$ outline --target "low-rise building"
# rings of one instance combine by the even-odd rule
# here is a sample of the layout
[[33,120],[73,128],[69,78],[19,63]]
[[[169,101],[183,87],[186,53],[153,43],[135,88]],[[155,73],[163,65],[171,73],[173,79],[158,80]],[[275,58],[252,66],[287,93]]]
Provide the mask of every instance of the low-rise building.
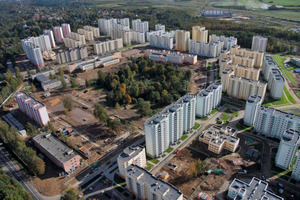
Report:
[[76,168],[80,166],[80,161],[81,157],[74,152],[74,151],[59,140],[52,135],[48,133],[44,132],[44,133],[39,134],[33,138],[34,144],[41,152],[45,155],[55,164],[59,167],[63,169],[66,173],[72,173]]
[[10,127],[14,127],[18,130],[20,134],[23,138],[27,137],[26,131],[24,127],[18,120],[13,117],[11,113],[9,113],[7,114],[2,117],[5,122],[7,122],[7,123]]
[[268,183],[257,178],[253,177],[250,183],[247,183],[239,179],[235,178],[230,185],[228,191],[227,196],[229,199],[236,200],[244,200],[251,199],[256,200],[254,199],[266,200],[270,199],[271,200],[283,200],[285,199],[281,197],[268,190]]
[[280,168],[285,170],[290,168],[300,144],[300,132],[296,130],[291,129],[287,129],[283,134],[281,138],[280,144],[277,152],[275,162],[276,166]]
[[36,80],[40,83],[42,88],[43,88],[44,91],[47,91],[60,86],[62,83],[61,84],[61,79],[59,78],[54,79],[50,79],[44,75],[39,75],[37,76],[36,76],[35,80]]
[[300,67],[300,59],[296,57],[294,57],[290,59],[290,62],[295,65],[299,67]]
[[134,164],[142,168],[143,168],[147,165],[146,162],[146,157],[145,148],[141,146],[130,146],[126,148],[125,148],[122,153],[118,156],[117,160],[119,172],[119,175],[125,178],[126,173],[126,169],[131,165]]
[[146,199],[169,200],[183,200],[183,194],[176,188],[172,185],[164,181],[153,176],[151,173],[144,169],[136,165],[132,165],[126,169],[126,184],[129,191],[130,191],[140,199]]
[[232,152],[235,152],[239,144],[240,139],[239,138],[235,136],[237,132],[237,129],[228,126],[224,128],[223,127],[221,128],[216,126],[212,126],[199,137],[199,141],[204,142],[202,143],[208,144],[208,150],[214,153],[219,154],[220,154],[223,149],[225,149]]

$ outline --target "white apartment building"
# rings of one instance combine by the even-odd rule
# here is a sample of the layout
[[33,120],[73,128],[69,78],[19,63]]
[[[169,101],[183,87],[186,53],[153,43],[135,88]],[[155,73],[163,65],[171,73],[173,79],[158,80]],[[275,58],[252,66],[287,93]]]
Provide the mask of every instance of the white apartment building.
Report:
[[150,118],[144,123],[145,130],[146,150],[147,154],[151,157],[157,157],[163,154],[167,150],[170,145],[175,143],[181,138],[182,134],[192,129],[195,123],[195,116],[196,100],[195,95],[187,94],[174,103],[167,107],[161,112]]
[[269,76],[268,87],[269,92],[270,90],[270,95],[273,99],[277,100],[281,99],[283,92],[285,84],[285,79],[281,73],[279,69],[272,69]]
[[269,81],[269,77],[270,73],[272,70],[273,69],[278,69],[277,65],[276,64],[273,60],[271,56],[265,56],[263,62],[262,72],[264,79],[264,80]]
[[56,27],[53,27],[54,38],[55,38],[56,43],[62,43],[64,42],[63,38],[64,40],[64,34],[63,36],[62,28],[58,26],[54,26]]
[[63,39],[65,40],[64,41],[65,47],[70,48],[75,48],[80,47],[82,46],[79,40],[74,39],[67,37]]
[[94,45],[94,52],[97,54],[104,54],[104,53],[113,51],[118,49],[123,48],[123,42],[122,38],[117,38],[119,39],[105,41],[96,43]]
[[258,110],[262,104],[262,98],[259,96],[250,96],[247,101],[246,104],[245,112],[243,120],[245,125],[249,126],[253,126],[255,122],[256,117],[258,112]]
[[137,196],[138,199],[142,199],[165,200],[183,200],[183,194],[176,188],[172,185],[164,181],[153,176],[151,173],[144,169],[136,165],[132,165],[126,169],[126,184],[127,189]]
[[122,153],[118,156],[117,160],[119,172],[119,175],[125,178],[126,174],[126,170],[130,165],[134,164],[142,168],[143,168],[147,165],[146,162],[146,157],[145,148],[141,146],[137,145],[138,146],[130,146],[125,148]]
[[94,38],[99,38],[100,36],[99,28],[94,27],[90,26],[84,26],[83,29],[90,31],[92,31],[93,37]]
[[165,25],[160,24],[156,24],[155,27],[155,31],[161,31],[165,32]]
[[300,144],[300,132],[292,129],[289,129],[285,131],[281,137],[281,139],[278,150],[276,156],[275,162],[276,166],[280,168],[285,170],[290,168],[293,162],[295,156]]
[[110,35],[112,26],[112,23],[113,19],[108,19],[100,18],[102,19],[98,19],[98,24],[100,33],[106,35]]
[[162,50],[163,51],[147,49],[146,51],[146,55],[150,58],[149,59],[159,62],[167,63],[170,62],[176,64],[184,64],[182,63],[195,64],[197,61],[197,55],[183,54],[179,52],[174,52]]
[[56,59],[58,64],[62,64],[75,61],[80,59],[84,59],[88,57],[88,54],[86,46],[82,46],[84,47],[75,48],[71,49],[73,48],[63,49],[65,50],[60,49],[56,54],[57,59]]
[[93,31],[84,29],[79,29],[76,31],[80,34],[84,35],[86,40],[91,41],[93,41],[94,40]]
[[70,25],[70,24],[65,23],[61,25],[62,30],[63,34],[64,37],[68,37],[69,33],[71,32]]
[[298,152],[298,156],[292,172],[292,178],[296,180],[296,181],[300,181],[300,157]]
[[234,36],[226,37],[224,35],[218,36],[214,34],[213,34],[209,36],[209,43],[212,43],[220,41],[223,42],[223,46],[222,49],[225,50],[230,50],[232,46],[238,45],[237,44],[237,38],[233,37]]
[[199,56],[215,58],[215,57],[219,56],[224,44],[224,42],[219,41],[211,43],[198,42],[193,40],[190,41],[189,49],[189,53],[199,55]]
[[286,130],[291,129],[296,130],[300,130],[300,116],[294,115],[293,114],[278,110],[274,109],[275,108],[261,106],[258,110],[254,125],[254,130],[259,133],[265,135],[269,137],[281,138],[281,137]]
[[149,32],[149,26],[148,21],[141,21],[141,19],[135,19],[137,20],[132,20],[132,27],[133,31],[143,33]]
[[154,31],[146,32],[146,41],[149,42],[150,42],[150,36],[152,35],[156,35],[160,36],[164,34],[165,32],[162,30],[156,30],[158,31]]
[[81,47],[82,46],[86,44],[85,35],[73,32],[70,32],[68,38],[74,39],[79,41]]
[[111,34],[111,38],[113,39],[122,38],[123,42],[123,44],[124,46],[131,45],[132,39],[132,32],[130,31],[122,30],[112,29]]
[[251,80],[244,78],[236,76],[230,76],[229,78],[229,82],[228,86],[225,86],[225,91],[223,92],[227,92],[227,95],[234,97],[239,99],[248,100],[249,97],[254,95],[261,96],[263,100],[266,92],[267,84],[259,81],[253,80]]
[[222,86],[220,82],[216,82],[211,84],[204,90],[203,90],[196,95],[196,116],[199,117],[204,117],[210,114],[214,108],[215,108],[220,105],[221,101],[222,91]]
[[145,39],[145,32],[140,32],[132,31],[131,33],[132,37],[131,35],[131,41],[134,42],[139,43],[137,44],[142,44],[146,42]]
[[179,51],[187,51],[189,50],[190,40],[190,33],[189,31],[181,30],[176,30],[175,35],[175,49]]
[[205,30],[205,27],[195,26],[193,26],[192,29],[192,40],[196,41],[197,42],[202,42],[207,43],[208,41],[208,30]]
[[45,66],[45,65],[42,54],[40,47],[39,47],[34,44],[29,40],[25,39],[23,39],[22,41],[21,39],[22,46],[25,53],[30,62],[36,66],[36,67],[40,68]]
[[36,100],[32,97],[27,94],[28,93],[22,92],[16,92],[14,96],[15,96],[17,102],[20,110],[25,113],[31,118],[37,122],[37,123],[45,125],[49,122],[49,118],[47,110],[45,105],[42,103]]
[[33,44],[37,46],[41,49],[42,53],[44,51],[50,51],[52,49],[51,46],[50,37],[47,35],[39,35],[41,36],[33,37],[28,37],[27,39],[23,39],[25,40],[32,43]]
[[174,42],[173,37],[168,37],[170,36],[163,34],[165,35],[159,35],[151,34],[150,36],[150,40],[149,42],[151,47],[161,48],[163,49],[172,50],[174,45]]
[[53,32],[52,30],[45,30],[43,31],[44,35],[48,35],[49,37],[50,42],[51,44],[51,48],[55,48],[56,46],[54,37]]
[[252,48],[250,48],[254,51],[257,51],[266,52],[267,42],[268,42],[268,38],[266,38],[259,36],[253,36],[252,44]]

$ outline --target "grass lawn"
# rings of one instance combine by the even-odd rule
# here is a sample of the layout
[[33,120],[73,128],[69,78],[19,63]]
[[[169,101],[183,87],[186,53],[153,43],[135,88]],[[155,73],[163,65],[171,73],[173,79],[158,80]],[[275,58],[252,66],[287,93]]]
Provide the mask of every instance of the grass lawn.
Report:
[[170,147],[165,151],[168,153],[172,152],[174,150],[172,149],[174,148]]
[[288,99],[291,103],[296,104],[297,103],[290,93],[286,87],[284,87],[284,91]]
[[167,155],[163,154],[162,157],[163,158]]
[[155,158],[154,159],[147,157],[147,160],[155,164],[158,164],[159,162],[159,160]]
[[185,134],[184,134],[181,138],[182,142],[183,141],[189,136]]
[[147,161],[147,165],[146,170],[149,171],[152,169],[153,165],[148,162]]
[[202,117],[204,118],[200,118],[200,119],[205,121],[209,119],[208,117]]
[[215,114],[218,110],[219,109],[213,109],[211,113],[211,114]]
[[200,126],[200,124],[199,123],[195,123],[194,127],[192,128],[195,130],[197,130]]
[[285,78],[290,80],[294,86],[297,86],[297,84],[292,75],[290,71],[284,67],[284,63],[283,63],[285,59],[286,58],[277,55],[273,55],[272,57],[274,61],[275,61],[285,77]]
[[268,99],[266,98],[263,104],[263,106],[277,106],[282,105],[289,104],[289,103],[286,98],[284,94],[283,94],[281,99],[279,100]]
[[228,121],[229,120],[229,116],[224,113],[223,112],[221,120],[222,119],[224,121]]

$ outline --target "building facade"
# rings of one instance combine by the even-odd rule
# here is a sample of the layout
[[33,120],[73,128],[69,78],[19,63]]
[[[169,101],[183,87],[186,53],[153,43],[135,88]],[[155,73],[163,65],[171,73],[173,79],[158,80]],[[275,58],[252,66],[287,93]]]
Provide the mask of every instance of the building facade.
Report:
[[41,49],[30,41],[31,40],[24,39],[22,41],[21,39],[22,46],[25,53],[30,62],[34,65],[39,68],[41,68],[45,66],[44,60],[43,58]]
[[54,38],[55,38],[56,43],[63,43],[64,41],[64,36],[62,30],[63,29],[59,26],[54,26],[56,27],[53,27]]
[[162,50],[163,51],[147,49],[146,51],[146,55],[150,58],[149,59],[159,62],[167,63],[170,62],[176,64],[184,64],[182,63],[195,64],[197,61],[197,55],[183,54],[179,52],[174,52]]
[[192,29],[192,40],[198,42],[202,42],[207,43],[208,41],[208,30],[205,30],[205,27],[195,26],[193,26]]
[[119,39],[105,41],[103,42],[95,43],[94,46],[94,52],[97,54],[103,54],[107,52],[111,52],[121,48],[123,48],[123,42],[122,38],[117,38]]
[[155,27],[155,31],[160,31],[160,30],[164,32],[165,32],[165,25],[160,24],[156,24]]
[[62,64],[75,61],[80,59],[84,59],[88,57],[88,54],[86,46],[82,46],[84,47],[74,48],[68,48],[63,50],[61,49],[57,52],[56,53],[57,62],[58,64]]
[[70,24],[65,23],[61,25],[62,30],[63,34],[64,37],[68,37],[68,36],[71,31]]
[[263,65],[262,70],[263,77],[265,81],[269,81],[269,77],[270,73],[272,70],[273,69],[278,69],[277,65],[276,64],[273,60],[271,56],[265,56],[263,61]]
[[82,29],[77,29],[77,32],[80,34],[84,35],[85,39],[86,40],[91,41],[95,40],[94,39],[93,31],[92,30]]
[[190,41],[189,49],[189,53],[194,54],[205,57],[210,57],[215,58],[215,57],[219,56],[224,44],[224,42],[219,41],[211,43],[198,42],[193,40]]
[[181,30],[177,30],[175,33],[175,49],[179,51],[187,51],[189,50],[190,40],[190,33],[189,31]]
[[300,181],[300,157],[298,152],[298,156],[292,172],[292,175],[291,175],[293,179],[297,180],[295,181]]
[[269,92],[270,90],[270,95],[272,99],[278,100],[282,98],[282,96],[285,84],[285,79],[281,73],[279,69],[272,69],[269,76],[268,87]]
[[56,46],[54,37],[53,32],[52,30],[45,30],[43,31],[44,35],[48,35],[50,40],[51,46],[51,48],[55,48]]
[[149,32],[149,26],[148,21],[141,21],[141,19],[135,19],[137,20],[132,20],[132,29],[134,32],[138,32],[143,33]]
[[238,45],[237,44],[237,38],[233,37],[234,36],[226,37],[224,35],[218,36],[214,34],[213,34],[209,36],[209,43],[217,42],[219,41],[223,42],[223,46],[222,49],[225,50],[230,50],[232,46]]
[[259,36],[253,36],[252,44],[252,48],[250,48],[254,51],[257,51],[266,52],[267,42],[268,42],[268,38],[266,38]]
[[255,122],[256,117],[258,112],[258,110],[262,104],[262,98],[259,96],[250,96],[247,101],[246,104],[245,112],[243,120],[244,124],[248,126],[253,126]]
[[42,103],[36,100],[32,97],[27,94],[28,93],[22,92],[16,92],[15,95],[16,100],[18,104],[19,108],[22,112],[27,114],[31,119],[35,120],[38,124],[47,125],[49,121],[49,118],[47,110],[45,105]]
[[172,50],[174,45],[174,41],[173,37],[169,37],[168,34],[157,35],[155,34],[150,34],[150,38],[149,42],[151,47],[161,48],[164,49],[168,50]]
[[100,36],[99,28],[94,27],[90,26],[85,26],[83,27],[85,30],[92,31],[93,35],[93,38],[99,38]]

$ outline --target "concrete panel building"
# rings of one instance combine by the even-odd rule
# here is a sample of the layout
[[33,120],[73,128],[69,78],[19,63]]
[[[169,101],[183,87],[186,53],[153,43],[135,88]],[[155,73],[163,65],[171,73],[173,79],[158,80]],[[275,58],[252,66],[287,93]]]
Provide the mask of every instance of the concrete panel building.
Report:
[[21,39],[22,46],[25,53],[30,62],[37,67],[40,68],[44,67],[45,65],[42,54],[41,48],[32,43],[30,40],[24,39],[22,41]]
[[153,50],[147,49],[146,54],[149,58],[150,59],[159,62],[167,63],[170,62],[176,64],[184,64],[182,63],[195,64],[197,61],[197,55],[183,54],[179,52],[174,52],[162,50],[163,51]]
[[125,178],[126,174],[126,169],[133,164],[143,168],[147,165],[146,162],[146,157],[145,148],[141,146],[129,146],[124,149],[122,153],[118,156],[117,160],[119,172],[119,175]]
[[258,112],[258,110],[262,104],[262,98],[259,96],[250,96],[247,101],[246,104],[245,112],[243,120],[245,125],[249,126],[253,126],[255,122],[256,117]]
[[41,49],[42,52],[47,51],[51,51],[52,47],[51,46],[50,37],[47,35],[39,35],[41,36],[33,37],[29,37],[25,39],[24,40],[28,42],[30,42]]
[[42,103],[36,100],[32,97],[27,94],[28,93],[22,92],[16,92],[15,95],[16,100],[18,104],[20,110],[32,119],[36,121],[38,124],[47,125],[48,121],[49,123],[49,118],[47,110],[45,105]]
[[139,199],[146,199],[167,200],[183,200],[183,194],[176,188],[172,185],[164,181],[153,176],[151,173],[144,169],[136,165],[132,165],[126,169],[126,181],[127,189],[133,193]]
[[238,45],[237,44],[237,38],[233,37],[234,36],[227,37],[223,35],[219,36],[218,36],[214,34],[213,34],[209,36],[209,43],[212,43],[220,41],[223,42],[223,46],[222,49],[225,50],[230,50],[232,46]]
[[70,24],[65,23],[61,25],[62,30],[63,34],[64,37],[68,37],[70,32],[71,32]]
[[163,30],[158,30],[156,31],[150,31],[145,33],[146,37],[146,41],[149,42],[150,42],[150,36],[153,35],[161,36],[162,35],[165,33]]
[[146,42],[145,39],[146,37],[144,32],[130,31],[132,32],[130,32],[132,36],[131,37],[131,41],[139,44],[142,44]]
[[229,199],[236,200],[257,199],[266,200],[270,199],[271,200],[283,200],[285,199],[273,193],[268,190],[268,183],[257,178],[253,177],[250,183],[247,183],[239,179],[235,178],[230,185],[228,191],[227,196]]
[[62,49],[57,52],[56,51],[57,62],[58,64],[62,64],[75,61],[80,59],[84,59],[88,57],[88,54],[86,46],[82,46],[84,47],[74,48],[69,48],[62,50]]
[[168,50],[172,50],[174,45],[174,41],[173,37],[169,37],[168,34],[158,35],[152,34],[151,33],[149,42],[151,47],[161,48],[164,49]]
[[85,45],[86,43],[85,36],[82,34],[77,33],[73,32],[70,32],[68,37],[72,39],[75,39],[79,41],[80,45]]
[[94,27],[90,26],[84,26],[83,29],[90,31],[92,31],[93,37],[94,38],[99,38],[100,36],[99,28]]
[[132,33],[131,31],[123,30],[112,29],[111,34],[111,38],[113,39],[122,38],[123,42],[123,45],[126,46],[131,45],[132,41]]
[[254,130],[259,133],[269,137],[274,137],[280,139],[285,131],[289,129],[298,130],[300,130],[300,116],[295,115],[269,107],[261,106],[258,110],[254,125]]
[[149,32],[149,26],[148,21],[141,21],[141,19],[135,19],[137,20],[132,20],[132,29],[134,32],[138,32],[143,33]]
[[296,57],[294,57],[290,59],[290,62],[298,67],[300,67],[300,59]]
[[123,48],[123,42],[122,38],[117,38],[119,39],[105,41],[96,43],[94,45],[94,52],[97,54],[103,54],[107,52],[111,52],[121,48]]
[[250,48],[254,51],[257,51],[266,52],[267,42],[268,42],[268,38],[266,38],[259,36],[253,36],[252,44],[252,48]]
[[189,31],[181,30],[177,30],[175,33],[175,49],[179,51],[187,51],[189,50],[190,40],[190,33]]
[[273,99],[278,100],[282,98],[282,96],[285,84],[285,79],[281,73],[279,69],[272,69],[269,76],[268,87],[269,92],[270,90],[270,95]]
[[202,42],[207,43],[208,41],[208,30],[205,30],[205,27],[195,26],[193,26],[192,29],[192,40],[198,42]]
[[161,31],[165,32],[165,25],[160,24],[156,24],[155,27],[155,31]]
[[51,46],[51,48],[55,48],[56,46],[54,37],[53,32],[52,30],[45,30],[43,31],[44,35],[48,35],[49,37],[50,42]]
[[54,26],[56,27],[53,27],[54,38],[55,38],[56,43],[63,43],[64,41],[64,36],[62,30],[62,28],[58,26]]
[[77,31],[80,35],[81,34],[85,36],[85,40],[92,41],[94,40],[93,31],[88,30],[84,29],[77,29]]
[[293,162],[295,156],[300,144],[300,132],[296,130],[290,129],[289,129],[285,131],[281,137],[281,139],[278,150],[276,156],[275,162],[276,166],[282,169],[286,170],[290,168]]
[[72,173],[76,168],[80,166],[80,161],[81,157],[78,155],[71,149],[66,145],[52,135],[48,133],[44,132],[34,137],[33,140],[35,147],[37,148],[48,158],[56,165],[61,168],[67,173]]
[[220,55],[220,53],[223,47],[223,44],[224,42],[219,41],[211,43],[198,42],[193,40],[190,41],[189,49],[189,53],[194,54],[205,57],[209,57],[214,58]]
[[263,62],[262,72],[264,80],[267,81],[269,81],[269,77],[270,73],[272,70],[273,69],[278,69],[278,66],[277,65],[273,60],[271,56],[265,56]]
[[295,181],[300,181],[300,157],[298,153],[298,156],[292,172],[292,175],[291,175],[293,179],[297,180]]
[[212,126],[199,137],[199,141],[204,142],[202,143],[208,144],[208,150],[214,153],[219,154],[220,154],[223,149],[225,149],[231,152],[235,152],[239,144],[240,139],[239,138],[235,136],[237,132],[237,129],[228,126],[223,128],[221,128],[216,126]]

